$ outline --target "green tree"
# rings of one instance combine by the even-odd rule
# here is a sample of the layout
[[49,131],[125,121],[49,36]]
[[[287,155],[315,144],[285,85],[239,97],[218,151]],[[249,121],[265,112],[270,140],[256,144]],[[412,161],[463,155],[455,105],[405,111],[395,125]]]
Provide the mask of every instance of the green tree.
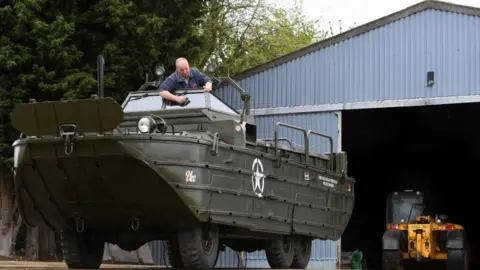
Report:
[[11,241],[16,233],[11,228],[15,227],[11,219],[16,216],[7,214],[15,211],[16,207],[12,202],[11,180],[7,181],[3,178],[10,178],[12,154],[11,144],[19,134],[11,125],[9,115],[16,103],[20,101],[27,102],[30,97],[38,101],[79,98],[84,98],[96,92],[96,55],[102,53],[106,59],[105,72],[105,94],[121,101],[128,91],[135,91],[144,80],[146,72],[152,71],[157,63],[164,63],[168,72],[173,69],[174,59],[179,56],[185,56],[194,60],[199,53],[199,47],[202,41],[201,35],[196,26],[202,22],[203,14],[203,0],[164,0],[160,1],[130,0],[0,0],[0,151],[1,203],[2,212],[0,226],[2,233],[0,244],[0,255],[8,256],[12,253]]
[[260,23],[252,24],[245,35],[247,36],[241,44],[238,44],[232,49],[231,54],[225,62],[225,68],[229,68],[234,71],[238,72],[269,61],[311,44],[316,41],[327,37],[329,33],[325,31],[320,31],[315,21],[307,19],[300,7],[296,5],[293,9],[277,8],[272,6],[262,12],[264,13],[256,16],[262,19]]
[[201,26],[204,40],[204,52],[197,65],[203,65],[214,58],[217,63],[218,72],[225,73],[237,73],[252,67],[259,65],[328,37],[335,33],[331,23],[326,28],[317,20],[309,19],[304,13],[301,7],[301,2],[296,2],[290,7],[280,7],[276,1],[258,0],[208,0],[206,9],[208,14],[204,22]]

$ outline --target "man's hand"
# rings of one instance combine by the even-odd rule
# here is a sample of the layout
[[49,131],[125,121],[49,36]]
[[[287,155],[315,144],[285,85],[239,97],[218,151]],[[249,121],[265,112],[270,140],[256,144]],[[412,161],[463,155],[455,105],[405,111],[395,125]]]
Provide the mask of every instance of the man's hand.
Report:
[[212,89],[212,84],[211,82],[207,82],[204,86],[204,88],[203,86],[205,92],[210,92]]
[[175,101],[180,104],[183,104],[185,101],[185,96],[175,96]]

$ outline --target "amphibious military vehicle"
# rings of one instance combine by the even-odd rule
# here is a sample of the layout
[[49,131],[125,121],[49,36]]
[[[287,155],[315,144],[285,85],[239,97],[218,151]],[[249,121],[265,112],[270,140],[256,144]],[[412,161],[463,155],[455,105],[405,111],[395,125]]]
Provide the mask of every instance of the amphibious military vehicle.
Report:
[[[131,92],[121,106],[111,98],[99,96],[81,100],[19,103],[11,114],[12,125],[23,134],[14,143],[15,188],[22,215],[27,225],[34,226],[44,223],[53,229],[61,231],[64,256],[68,268],[96,268],[100,266],[105,242],[116,244],[125,250],[134,250],[151,240],[164,240],[167,245],[169,260],[174,268],[211,268],[215,266],[219,250],[226,245],[236,251],[265,250],[271,268],[305,268],[309,262],[312,239],[339,239],[349,221],[354,205],[354,180],[346,175],[346,153],[333,153],[333,139],[318,132],[283,123],[276,123],[272,139],[257,139],[254,118],[245,110],[238,112],[213,93],[207,93],[200,89],[181,89],[175,94],[187,96],[187,102],[178,104],[161,99],[158,90],[159,81],[145,83],[138,91]],[[279,128],[293,129],[303,134],[305,147],[295,147],[279,136]],[[330,143],[330,153],[314,153],[309,150],[309,141],[312,136],[325,137]],[[247,109],[250,96],[230,78],[216,78],[223,83],[231,83],[238,91]]]

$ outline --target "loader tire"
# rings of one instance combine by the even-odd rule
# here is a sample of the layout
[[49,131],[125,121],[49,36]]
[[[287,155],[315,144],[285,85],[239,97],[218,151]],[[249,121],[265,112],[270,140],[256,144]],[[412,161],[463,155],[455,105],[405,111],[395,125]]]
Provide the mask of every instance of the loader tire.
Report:
[[61,231],[61,245],[63,256],[68,268],[73,269],[98,269],[102,263],[104,250],[104,242],[92,235],[86,234],[79,234]]
[[402,258],[401,252],[398,250],[385,250],[383,251],[382,264],[382,270],[403,270],[404,268],[404,262]]
[[468,270],[468,260],[466,251],[463,249],[448,249],[447,251],[447,255],[446,270]]
[[294,246],[295,244],[295,239],[290,236],[279,236],[278,238],[271,240],[266,241],[265,251],[267,260],[270,267],[276,269],[285,269],[289,268],[292,264],[294,258],[295,250]]
[[219,233],[218,226],[215,224],[210,223],[202,225],[202,227],[190,229],[184,229],[178,233],[178,247],[182,263],[184,268],[197,269],[201,268],[205,269],[212,268],[216,265],[220,249],[219,248]]

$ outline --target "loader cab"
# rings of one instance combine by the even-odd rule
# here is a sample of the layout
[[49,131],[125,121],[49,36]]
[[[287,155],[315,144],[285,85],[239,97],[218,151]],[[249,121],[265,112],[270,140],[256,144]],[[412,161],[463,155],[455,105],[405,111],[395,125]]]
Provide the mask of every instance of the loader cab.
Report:
[[386,216],[386,220],[387,224],[396,223],[406,223],[410,220],[415,220],[416,217],[424,215],[426,213],[424,197],[424,193],[420,191],[408,190],[402,191],[395,191],[389,194],[387,198]]

